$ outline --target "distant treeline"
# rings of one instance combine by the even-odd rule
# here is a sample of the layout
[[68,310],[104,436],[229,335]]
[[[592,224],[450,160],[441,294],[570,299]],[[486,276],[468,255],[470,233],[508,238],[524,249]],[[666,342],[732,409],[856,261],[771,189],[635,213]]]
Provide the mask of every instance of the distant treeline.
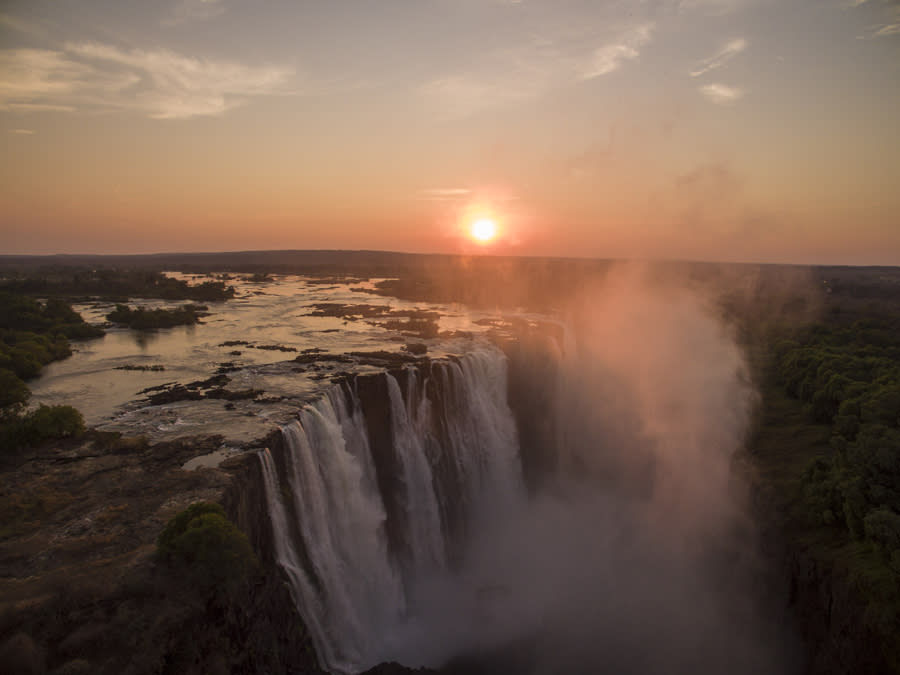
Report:
[[72,267],[42,267],[32,269],[11,268],[4,271],[7,278],[0,280],[0,291],[39,297],[98,297],[106,299],[123,300],[130,298],[155,298],[172,300],[223,301],[234,297],[235,290],[221,281],[207,281],[197,285],[189,285],[186,281],[167,277],[162,271],[139,269]]

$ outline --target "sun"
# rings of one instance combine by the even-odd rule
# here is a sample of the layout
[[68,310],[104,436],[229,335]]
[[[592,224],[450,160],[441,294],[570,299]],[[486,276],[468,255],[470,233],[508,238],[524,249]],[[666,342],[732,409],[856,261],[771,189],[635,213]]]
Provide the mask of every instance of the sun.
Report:
[[483,243],[489,242],[496,236],[497,230],[496,222],[489,218],[481,218],[472,222],[470,229],[471,236],[477,241]]

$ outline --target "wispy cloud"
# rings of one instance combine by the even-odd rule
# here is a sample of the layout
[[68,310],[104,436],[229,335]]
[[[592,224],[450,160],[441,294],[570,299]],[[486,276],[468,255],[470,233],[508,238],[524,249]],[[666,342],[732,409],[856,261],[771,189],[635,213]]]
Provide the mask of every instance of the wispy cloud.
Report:
[[220,15],[225,11],[224,3],[220,0],[181,0],[173,9],[169,15],[162,21],[163,25],[175,26],[190,22],[210,19]]
[[545,84],[542,80],[521,77],[521,73],[512,73],[507,77],[489,77],[473,74],[452,75],[427,82],[420,87],[420,93],[429,105],[436,109],[438,118],[447,119],[460,119],[485,110],[511,103],[523,101],[533,98],[541,92]]
[[876,30],[873,34],[876,37],[881,37],[893,35],[900,34],[900,23],[896,23],[892,24],[887,24],[883,25]]
[[699,87],[699,90],[707,99],[716,104],[723,105],[733,103],[743,97],[744,93],[742,89],[718,83],[713,83]]
[[6,13],[0,11],[0,27],[4,27],[8,29],[13,30],[28,36],[40,38],[45,36],[46,32],[43,28],[37,25]]
[[678,10],[682,12],[693,11],[715,16],[728,14],[740,9],[742,5],[747,4],[752,0],[680,0],[678,3]]
[[744,51],[748,44],[746,39],[742,38],[736,38],[726,43],[719,51],[712,55],[699,61],[695,69],[690,72],[691,77],[698,77],[710,71],[720,68],[737,55]]
[[17,110],[21,111],[42,110],[72,110],[71,106],[65,102],[92,77],[91,68],[72,60],[60,52],[38,49],[11,49],[0,51],[0,110]]
[[293,72],[290,68],[275,66],[248,66],[232,62],[191,58],[166,49],[146,50],[125,50],[97,43],[69,43],[60,51],[29,49],[0,50],[0,109],[22,111],[47,110],[91,110],[134,111],[159,119],[182,119],[205,115],[218,115],[241,104],[250,97],[287,93],[286,85]]
[[34,130],[21,128],[14,129],[8,129],[9,133],[20,135],[32,135],[35,133]]
[[429,200],[442,201],[456,200],[468,196],[472,191],[466,188],[433,188],[421,190],[419,193],[420,198]]
[[879,7],[881,12],[881,21],[867,27],[867,34],[859,36],[859,39],[873,39],[891,36],[900,34],[900,0],[881,0],[877,1],[871,0],[849,0],[845,7],[849,9],[859,8],[864,5],[868,8]]
[[596,49],[582,75],[583,79],[590,79],[611,73],[619,68],[624,62],[637,59],[639,55],[639,50],[650,41],[653,28],[653,24],[644,24],[630,29],[622,34],[613,42],[602,46]]

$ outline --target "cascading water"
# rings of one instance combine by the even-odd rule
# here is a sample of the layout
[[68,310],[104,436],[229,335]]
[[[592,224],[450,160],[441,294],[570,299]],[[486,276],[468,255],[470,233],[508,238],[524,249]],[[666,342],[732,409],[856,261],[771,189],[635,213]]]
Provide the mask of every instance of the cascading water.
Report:
[[714,673],[785,673],[779,624],[763,616],[754,539],[731,462],[746,432],[753,398],[741,349],[703,297],[687,290],[654,287],[628,276],[610,281],[604,293],[588,295],[566,325],[550,325],[507,346],[511,359],[488,347],[460,358],[351,380],[301,412],[297,421],[284,428],[285,456],[262,454],[277,557],[291,581],[295,602],[312,634],[322,666],[335,673],[356,673],[386,660],[414,667],[474,662],[477,672],[543,675]]
[[[290,580],[294,600],[310,631],[322,666],[334,673],[356,673],[388,659],[419,665],[447,656],[411,649],[422,635],[441,633],[444,613],[478,612],[478,588],[467,584],[472,597],[460,598],[454,580],[469,537],[479,523],[495,520],[525,498],[514,421],[506,399],[506,359],[498,350],[485,348],[453,361],[433,362],[424,372],[411,368],[399,374],[382,374],[387,410],[368,411],[352,386],[338,386],[300,412],[297,420],[282,428],[285,450],[281,468],[268,450],[260,454],[277,558]],[[385,415],[390,441],[375,457],[367,416]],[[435,608],[437,590],[453,607]]]

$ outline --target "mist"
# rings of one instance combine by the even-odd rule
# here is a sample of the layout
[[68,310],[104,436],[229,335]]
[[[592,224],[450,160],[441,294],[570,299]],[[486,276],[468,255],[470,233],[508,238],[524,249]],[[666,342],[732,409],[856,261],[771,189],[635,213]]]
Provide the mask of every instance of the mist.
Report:
[[490,662],[497,654],[502,671],[529,673],[788,673],[796,670],[788,632],[767,590],[767,571],[757,549],[756,534],[746,505],[746,487],[732,465],[747,433],[756,396],[734,329],[720,316],[716,293],[667,278],[664,282],[639,265],[617,265],[570,300],[564,312],[562,340],[547,338],[532,357],[553,362],[536,364],[535,373],[556,373],[552,378],[534,376],[532,383],[552,404],[545,410],[548,450],[555,458],[531,491],[512,500],[485,496],[456,574],[418,577],[413,583],[410,620],[394,636],[389,656],[409,665],[440,665],[461,655]]

